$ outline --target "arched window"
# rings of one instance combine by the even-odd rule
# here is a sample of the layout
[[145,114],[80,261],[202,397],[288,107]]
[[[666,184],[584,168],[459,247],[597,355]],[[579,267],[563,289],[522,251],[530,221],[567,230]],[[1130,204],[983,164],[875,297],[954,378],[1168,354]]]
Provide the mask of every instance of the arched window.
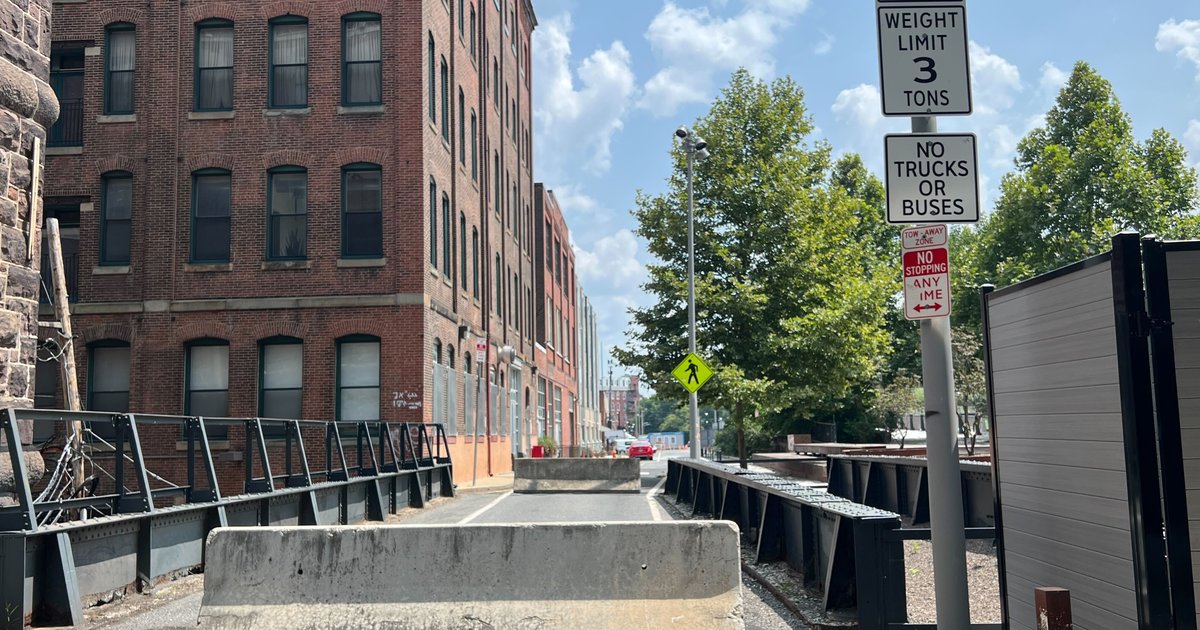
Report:
[[472,374],[472,356],[470,352],[465,352],[463,362],[464,366],[464,370],[466,374]]
[[[228,372],[229,344],[227,340],[212,338],[202,338],[186,343],[185,390],[185,401],[184,414],[190,416],[217,417],[229,417],[229,385]],[[213,426],[208,429],[208,438],[227,439],[228,427]]]
[[471,248],[472,262],[472,294],[475,299],[479,299],[480,295],[480,273],[479,240],[478,229],[473,227],[472,230],[472,243]]
[[227,111],[233,109],[234,41],[234,22],[217,18],[196,23],[196,44],[195,67],[194,107],[195,111]]
[[336,415],[338,420],[375,421],[380,419],[380,338],[366,335],[351,335],[337,340],[337,394]]
[[495,298],[493,307],[493,311],[502,318],[504,314],[503,296],[504,290],[504,271],[501,265],[499,254],[495,254]]
[[431,121],[436,122],[436,95],[437,91],[436,78],[436,50],[433,35],[430,31],[428,35],[428,87],[429,93],[428,114]]
[[477,114],[473,108],[471,111],[471,143],[470,147],[471,163],[471,172],[473,180],[478,180],[478,158],[477,154],[478,134],[478,125]]
[[453,345],[447,345],[447,351],[446,356],[448,360],[447,365],[452,371],[455,367],[455,363],[456,359],[455,350]]
[[466,226],[465,215],[460,211],[458,237],[459,247],[460,289],[466,291],[468,284],[467,249]]
[[275,18],[270,21],[270,46],[268,50],[270,74],[268,80],[269,108],[302,108],[307,106],[308,80],[308,21],[305,17],[289,15]]
[[466,165],[466,158],[465,103],[464,93],[460,86],[458,93],[458,122],[459,132],[458,136],[459,150],[459,155],[460,163]]
[[435,338],[433,345],[433,362],[437,364],[441,364],[443,356],[442,353],[442,342],[438,339]]
[[433,177],[430,177],[429,188],[429,231],[430,239],[429,243],[430,253],[430,263],[432,267],[437,268],[438,264],[438,260],[437,249],[438,251],[437,224],[438,219],[437,212],[437,186]]
[[477,39],[477,18],[474,4],[470,4],[470,27],[469,44],[470,54],[473,59],[476,57]]
[[[278,336],[260,340],[259,345],[259,381],[258,416],[266,418],[289,419],[302,419],[303,341],[297,338],[284,336]],[[264,433],[269,427],[273,436],[283,436],[282,425],[264,425]]]
[[382,195],[382,179],[381,168],[378,164],[366,163],[355,163],[342,167],[342,257],[347,258],[376,258],[383,256]]
[[442,195],[442,274],[448,281],[452,276],[452,270],[451,266],[453,254],[452,239],[452,232],[453,226],[452,222],[449,196],[445,192]]
[[198,263],[226,263],[230,261],[231,172],[221,169],[203,169],[193,173],[191,261]]
[[291,166],[282,166],[268,170],[268,206],[267,215],[268,221],[267,258],[272,260],[303,259],[307,257],[307,170],[301,167]]
[[101,265],[128,265],[130,261],[132,199],[132,175],[124,171],[113,171],[102,175],[103,185],[101,200],[100,250],[99,261]]
[[382,51],[381,18],[379,14],[366,12],[358,12],[342,16],[343,46],[342,99],[344,105],[356,106],[382,105]]
[[441,88],[441,130],[443,140],[448,143],[451,137],[450,132],[451,117],[450,116],[450,94],[448,65],[444,56],[442,56],[440,64]]
[[108,25],[106,32],[105,60],[106,66],[104,111],[105,115],[121,115],[134,113],[135,94],[134,87],[134,77],[136,62],[136,33],[134,24],[119,22]]

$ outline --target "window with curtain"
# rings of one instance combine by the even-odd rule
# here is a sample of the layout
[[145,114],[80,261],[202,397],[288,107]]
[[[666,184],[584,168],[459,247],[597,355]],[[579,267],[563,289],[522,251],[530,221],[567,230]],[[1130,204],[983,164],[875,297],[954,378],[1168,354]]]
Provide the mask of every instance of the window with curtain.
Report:
[[473,180],[478,180],[478,158],[477,154],[478,134],[478,122],[476,112],[472,108],[471,115],[471,143],[470,147],[471,163],[471,172]]
[[268,259],[278,260],[285,259],[306,259],[307,223],[307,171],[301,167],[286,166],[273,169],[268,172]]
[[342,207],[342,256],[346,258],[374,258],[383,256],[382,195],[382,174],[380,165],[366,163],[355,163],[342,168],[342,186],[343,190]]
[[472,279],[473,295],[477,300],[480,296],[480,276],[479,239],[478,230],[473,227],[472,230]]
[[134,25],[127,23],[116,23],[108,26],[106,30],[106,74],[104,114],[111,115],[132,114],[134,110],[134,80],[136,49],[136,34]]
[[308,80],[308,24],[306,18],[291,16],[274,18],[270,24],[270,65],[269,92],[270,108],[301,108],[307,106]]
[[458,91],[458,131],[459,155],[460,163],[466,165],[465,116],[465,98],[461,86]]
[[354,13],[343,17],[343,105],[382,105],[382,70],[381,66],[382,54],[381,17],[374,13]]
[[459,229],[459,251],[460,285],[461,289],[465,291],[468,284],[467,257],[466,228],[465,215],[460,212]]
[[469,48],[472,59],[476,58],[477,36],[477,18],[474,4],[470,4],[470,23]]
[[195,107],[196,111],[212,111],[231,110],[233,106],[234,28],[233,22],[225,20],[207,20],[196,24],[196,66]]
[[375,421],[380,419],[380,343],[379,338],[361,335],[340,338],[337,343],[337,393],[337,420]]
[[436,122],[436,51],[434,39],[431,31],[428,36],[428,97],[429,101],[428,106],[428,114],[431,122]]
[[502,202],[501,193],[501,182],[499,174],[500,170],[500,164],[498,152],[494,150],[494,169],[492,173],[493,181],[493,201],[497,215],[501,213]]
[[215,339],[202,339],[188,344],[187,351],[185,408],[184,413],[190,416],[229,417],[228,394],[228,365],[229,347],[227,341]]
[[441,128],[443,141],[450,142],[450,95],[448,66],[445,58],[442,56],[440,65],[441,87]]
[[104,174],[103,179],[103,186],[101,206],[101,229],[99,261],[101,265],[129,265],[130,259],[132,193],[132,177],[130,173],[121,171]]
[[[303,344],[300,339],[288,337],[275,337],[261,341],[259,348],[260,366],[258,415],[265,418],[288,419],[302,419]],[[282,434],[281,427],[272,427]]]
[[193,173],[193,203],[191,257],[192,262],[220,263],[229,262],[230,258],[231,174],[227,171],[216,169],[206,169]]
[[437,249],[438,245],[437,232],[437,190],[436,183],[431,176],[429,186],[429,205],[430,265],[437,269],[438,261]]
[[87,409],[91,411],[129,412],[130,362],[130,346],[127,342],[114,340],[103,340],[88,345],[89,356],[88,371]]
[[504,271],[502,267],[499,254],[495,255],[495,299],[493,309],[499,316],[503,317],[504,313],[503,295],[504,291],[504,279],[503,275]]
[[449,196],[443,192],[442,199],[442,273],[445,278],[450,279],[451,275],[452,245],[452,228]]

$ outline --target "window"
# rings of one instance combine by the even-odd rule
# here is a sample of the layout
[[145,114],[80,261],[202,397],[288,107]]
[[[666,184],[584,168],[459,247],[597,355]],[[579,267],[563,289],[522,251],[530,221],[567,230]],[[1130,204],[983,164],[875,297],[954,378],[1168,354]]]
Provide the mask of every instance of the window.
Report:
[[261,341],[259,349],[260,367],[258,416],[267,418],[288,419],[302,419],[302,393],[303,347],[301,339],[287,337],[275,337]]
[[227,171],[216,169],[206,169],[193,173],[193,204],[191,258],[192,262],[224,263],[230,261],[231,174]]
[[473,295],[477,300],[480,296],[480,277],[479,239],[478,230],[472,227],[472,277]]
[[471,157],[471,171],[473,180],[478,180],[478,158],[477,154],[478,134],[478,124],[476,112],[472,108],[471,115],[471,145],[470,149]]
[[546,220],[545,230],[546,258],[548,271],[552,271],[553,267],[553,246],[552,229],[550,221]]
[[458,0],[458,9],[457,13],[458,21],[458,26],[460,34],[460,38],[464,33],[464,0]]
[[438,244],[437,233],[437,190],[436,183],[431,176],[429,186],[429,203],[430,265],[437,269],[438,261],[437,248]]
[[433,346],[433,362],[436,364],[441,364],[443,359],[442,346],[442,342],[438,339],[435,338]]
[[342,256],[348,258],[381,257],[383,253],[382,198],[382,178],[380,165],[366,163],[357,163],[343,167],[342,176],[343,199],[342,242]]
[[[510,115],[511,113],[511,109],[505,107],[503,114],[503,116],[505,127],[512,127],[513,121]],[[505,100],[509,100],[509,88],[507,82],[505,83],[504,94]]]
[[498,63],[495,57],[493,59],[493,70],[492,77],[493,97],[494,103],[497,108],[500,108],[499,74]]
[[112,340],[102,340],[89,345],[87,409],[92,411],[129,412],[130,356],[130,347],[127,342]]
[[308,27],[307,20],[301,17],[290,16],[273,19],[270,25],[271,44],[270,48],[269,107],[274,108],[301,108],[307,106],[308,74]]
[[196,78],[194,106],[197,111],[214,111],[231,110],[233,106],[234,24],[227,20],[207,20],[196,24]]
[[299,167],[286,166],[273,169],[268,172],[268,259],[306,259],[307,221],[307,172]]
[[85,55],[83,47],[53,48],[51,54],[50,84],[59,102],[60,112],[58,119],[51,127],[47,144],[51,147],[60,146],[82,146],[83,136],[84,64]]
[[515,99],[511,100],[512,116],[511,135],[514,143],[518,142],[518,113]]
[[337,356],[338,360],[337,373],[337,420],[376,421],[380,416],[380,343],[378,338],[360,335],[341,338],[337,344]]
[[451,279],[451,262],[453,253],[452,244],[452,228],[449,196],[443,192],[442,199],[442,270],[443,276],[447,279]]
[[190,416],[229,417],[228,396],[228,363],[229,347],[227,341],[215,339],[201,339],[187,344],[185,414]]
[[100,257],[99,261],[101,265],[129,265],[130,259],[132,189],[132,177],[127,171],[104,174],[101,209],[102,217],[100,241]]
[[504,288],[503,271],[500,260],[499,254],[495,254],[495,281],[493,311],[498,315],[503,316],[504,310],[502,301]]
[[382,105],[382,70],[381,66],[382,52],[380,15],[373,13],[360,12],[343,16],[343,92],[342,96],[344,105]]
[[444,56],[441,60],[441,123],[442,139],[448,143],[450,140],[450,100],[449,77],[448,66]]
[[466,230],[465,215],[460,212],[459,228],[458,235],[460,258],[459,262],[460,274],[460,287],[465,291],[468,284]]
[[458,124],[459,134],[458,138],[460,163],[466,165],[465,121],[465,99],[461,86],[458,91]]
[[134,25],[127,23],[115,23],[106,28],[106,72],[104,113],[109,115],[130,114],[134,113],[134,79],[136,48],[135,44],[136,36]]
[[472,59],[476,59],[477,37],[477,19],[474,5],[473,2],[470,6],[470,25],[469,48]]
[[435,44],[432,33],[429,33],[428,40],[428,77],[429,101],[428,114],[431,122],[436,122],[436,85],[435,62],[436,57],[435,48]]
[[493,202],[495,206],[495,212],[500,215],[501,211],[502,201],[501,195],[500,164],[498,151],[494,151],[494,169],[492,173],[494,182],[493,198]]

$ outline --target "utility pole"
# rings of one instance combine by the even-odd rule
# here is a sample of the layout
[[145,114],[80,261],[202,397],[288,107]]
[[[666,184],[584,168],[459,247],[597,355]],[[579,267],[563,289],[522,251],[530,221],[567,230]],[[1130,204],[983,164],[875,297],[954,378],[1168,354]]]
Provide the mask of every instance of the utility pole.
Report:
[[[69,411],[81,411],[82,407],[80,399],[77,378],[69,303],[58,220],[54,218],[46,219],[46,228],[54,294],[54,307],[61,333],[61,338],[65,340],[61,354],[61,365],[64,376],[64,399]],[[83,477],[82,444],[82,422],[77,419],[70,421],[72,455],[71,468],[74,485],[81,484]]]
[[[696,338],[695,275],[694,234],[694,192],[693,188],[694,166],[697,159],[704,160],[709,156],[706,142],[685,126],[681,126],[676,132],[676,136],[682,140],[686,157],[686,182],[688,202],[687,216],[688,256],[688,266],[687,270],[688,290],[689,354],[695,354],[697,345]],[[699,459],[701,455],[700,440],[700,427],[697,392],[691,391],[689,395],[689,413],[691,433],[689,456],[694,459]]]

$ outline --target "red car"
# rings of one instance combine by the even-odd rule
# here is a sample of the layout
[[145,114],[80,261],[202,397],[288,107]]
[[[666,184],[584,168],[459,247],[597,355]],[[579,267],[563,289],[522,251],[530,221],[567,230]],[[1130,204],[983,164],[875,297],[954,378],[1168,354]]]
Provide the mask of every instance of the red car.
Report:
[[648,460],[652,460],[654,456],[654,449],[650,443],[645,441],[632,442],[628,449],[628,456],[631,458],[635,458]]

